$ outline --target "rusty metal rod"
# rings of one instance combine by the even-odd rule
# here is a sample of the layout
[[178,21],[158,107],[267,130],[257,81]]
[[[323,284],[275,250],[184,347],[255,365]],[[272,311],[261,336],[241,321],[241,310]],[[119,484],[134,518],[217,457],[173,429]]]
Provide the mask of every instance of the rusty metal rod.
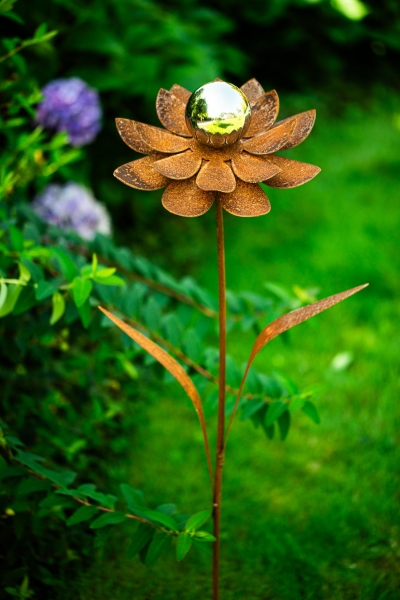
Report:
[[213,530],[216,540],[213,545],[213,600],[219,600],[219,574],[220,552],[220,528],[221,512],[222,490],[222,475],[224,460],[224,442],[226,375],[226,287],[223,215],[221,202],[218,196],[215,203],[216,210],[217,249],[218,257],[218,278],[219,300],[219,385],[216,460],[213,500],[213,521],[214,525]]

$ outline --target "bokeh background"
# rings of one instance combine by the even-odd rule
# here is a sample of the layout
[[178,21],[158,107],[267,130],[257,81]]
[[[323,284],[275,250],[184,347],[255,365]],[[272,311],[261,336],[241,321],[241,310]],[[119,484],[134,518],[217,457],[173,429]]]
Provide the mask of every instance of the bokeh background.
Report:
[[[400,6],[396,0],[229,0],[170,0],[168,4],[151,0],[65,0],[0,2],[4,53],[13,55],[0,63],[4,75],[0,101],[5,149],[2,161],[2,214],[23,224],[20,206],[28,206],[51,185],[79,184],[106,207],[112,224],[112,241],[177,278],[190,277],[216,297],[216,255],[213,211],[196,220],[169,215],[160,204],[161,192],[144,193],[125,187],[111,176],[114,169],[136,157],[115,132],[114,118],[123,116],[156,125],[155,100],[159,88],[177,83],[192,90],[218,76],[238,86],[255,76],[266,89],[278,89],[282,118],[316,107],[318,120],[310,137],[289,156],[322,167],[322,173],[310,183],[294,190],[267,190],[273,208],[269,215],[251,220],[226,216],[227,285],[234,295],[246,291],[265,299],[272,290],[285,307],[370,282],[367,290],[274,342],[257,358],[256,369],[271,376],[285,374],[301,389],[318,389],[313,399],[322,420],[318,425],[299,412],[287,440],[270,440],[248,421],[236,423],[228,449],[225,474],[221,588],[223,600],[252,598],[282,600],[397,600],[400,586],[399,451],[399,278]],[[198,426],[180,391],[140,356],[125,364],[121,337],[107,343],[72,318],[55,326],[55,334],[25,335],[20,331],[41,314],[40,306],[30,305],[30,316],[7,315],[0,323],[3,339],[0,402],[4,431],[23,440],[28,450],[83,473],[81,482],[94,481],[103,490],[115,491],[122,480],[143,490],[152,505],[175,501],[188,513],[206,508],[209,499]],[[41,503],[40,490],[27,491],[22,501],[12,485],[0,492],[3,514],[0,525],[8,545],[0,549],[3,597],[32,592],[35,598],[101,600],[209,598],[210,559],[194,551],[180,564],[171,553],[149,570],[137,560],[125,561],[126,531],[115,527],[105,543],[82,523],[82,532],[64,525],[71,508]],[[74,145],[66,137],[58,149],[50,147],[53,133],[48,126],[38,144],[16,146],[16,139],[35,130],[36,110],[43,88],[53,80],[79,78],[98,92],[102,112],[101,127],[90,142]],[[227,349],[240,365],[246,361],[256,331],[231,328]],[[44,22],[56,36],[13,53],[23,39],[29,39]],[[62,231],[51,230],[41,245],[63,243]],[[99,373],[87,355],[95,351],[107,366]],[[82,405],[98,401],[95,417]],[[26,353],[19,355],[21,344],[12,345],[22,334]],[[16,178],[4,178],[14,163]],[[205,337],[215,343],[215,330]],[[23,120],[7,126],[8,118]]]

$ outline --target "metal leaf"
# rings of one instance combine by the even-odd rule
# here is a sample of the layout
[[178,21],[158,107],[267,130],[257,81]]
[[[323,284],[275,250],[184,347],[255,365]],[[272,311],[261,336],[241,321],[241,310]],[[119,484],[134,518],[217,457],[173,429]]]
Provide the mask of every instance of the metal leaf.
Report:
[[316,117],[316,113],[315,109],[314,109],[297,114],[291,117],[278,122],[275,126],[279,126],[279,125],[292,119],[296,119],[296,125],[294,130],[288,142],[280,150],[286,150],[294,147],[300,144],[307,138],[311,131],[314,125]]
[[210,209],[214,201],[215,193],[211,191],[205,191],[196,186],[195,177],[185,180],[171,181],[164,192],[162,198],[162,203],[165,209],[178,216],[193,217],[201,216]]
[[254,78],[253,78],[241,86],[241,91],[245,94],[248,99],[251,106],[252,107],[259,97],[264,94],[264,90],[258,81]]
[[305,321],[329,308],[360,291],[370,284],[365,284],[346,291],[333,295],[309,305],[298,309],[280,317],[267,326],[258,336],[253,347],[241,382],[229,424],[226,437],[226,443],[230,432],[246,379],[248,373],[252,363],[259,352],[267,343],[284,332]]
[[279,99],[277,91],[273,90],[264,94],[260,97],[257,100],[251,108],[251,122],[248,130],[245,135],[246,138],[262,133],[270,129],[275,122],[279,111]]
[[195,175],[199,171],[202,161],[201,156],[191,150],[187,150],[187,151],[163,158],[154,164],[153,168],[163,175],[169,178],[178,180],[187,179]]
[[196,388],[190,378],[179,363],[161,347],[138,331],[105,309],[100,306],[98,308],[126,334],[132,339],[169,371],[180,384],[190,399],[195,409],[199,419],[202,430],[207,461],[211,482],[213,482],[213,478],[211,458],[204,413],[200,397]]
[[269,130],[262,134],[241,142],[244,149],[251,154],[263,155],[275,152],[281,149],[289,139],[296,125],[296,120],[293,119]]
[[131,187],[147,191],[160,189],[166,186],[169,181],[166,177],[153,168],[154,162],[158,160],[163,155],[156,155],[154,154],[149,156],[130,162],[117,168],[114,172],[114,176],[122,182]]
[[177,84],[175,84],[170,88],[170,92],[172,93],[186,105],[188,100],[191,95],[191,92],[185,88]]
[[147,144],[146,144],[138,133],[136,129],[136,121],[120,118],[116,118],[116,126],[119,134],[122,139],[130,148],[139,153],[144,154],[149,154],[153,149]]
[[263,182],[266,185],[277,188],[285,188],[285,189],[297,187],[308,182],[320,173],[321,169],[314,165],[282,157],[280,156],[274,155],[269,157],[271,162],[281,169],[281,172]]
[[261,182],[279,173],[281,168],[270,161],[268,156],[264,157],[259,156],[255,156],[243,151],[232,158],[231,162],[233,171],[237,177],[246,182],[253,183]]
[[222,207],[228,212],[236,216],[245,217],[249,217],[265,215],[270,211],[271,207],[269,200],[262,189],[258,184],[248,183],[237,179],[236,189],[231,193],[220,193],[219,196],[221,200]]
[[196,180],[197,185],[203,190],[208,191],[218,191],[228,193],[234,191],[236,184],[236,180],[230,166],[217,155],[209,161],[206,161],[201,168]]
[[156,151],[166,153],[176,153],[188,149],[190,145],[190,140],[173,134],[166,130],[135,121],[135,127],[137,132],[145,144],[146,144]]
[[185,116],[185,111],[186,103],[182,102],[179,98],[169,91],[161,88],[158,93],[156,101],[156,110],[160,121],[167,129],[176,134],[186,137],[191,137],[186,125]]

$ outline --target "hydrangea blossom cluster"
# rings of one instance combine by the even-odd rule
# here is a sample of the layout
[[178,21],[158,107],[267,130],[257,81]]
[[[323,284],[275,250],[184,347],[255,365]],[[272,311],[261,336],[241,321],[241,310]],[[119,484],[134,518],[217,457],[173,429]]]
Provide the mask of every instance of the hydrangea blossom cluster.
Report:
[[96,200],[91,191],[80,185],[74,182],[70,182],[64,185],[50,184],[35,199],[32,206],[37,215],[48,223],[53,224],[64,230],[72,230],[79,234],[83,239],[92,240],[97,232],[107,235],[111,234],[111,221],[110,216],[105,207]]
[[46,129],[53,130],[57,132],[67,132],[71,145],[77,147],[90,143],[96,136],[101,128],[101,120],[102,112],[98,92],[79,78],[74,77],[66,79],[57,79],[47,84],[42,90],[44,99],[37,107],[37,122]]

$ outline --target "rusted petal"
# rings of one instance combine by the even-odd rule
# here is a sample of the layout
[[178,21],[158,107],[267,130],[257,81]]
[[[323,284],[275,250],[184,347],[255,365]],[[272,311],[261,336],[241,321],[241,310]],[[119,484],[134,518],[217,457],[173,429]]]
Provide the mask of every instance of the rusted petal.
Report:
[[132,149],[139,153],[145,154],[149,154],[153,149],[147,144],[146,144],[138,133],[136,129],[136,121],[131,120],[122,118],[117,118],[116,123],[117,129],[123,141]]
[[233,191],[236,186],[236,180],[232,171],[229,165],[216,155],[209,161],[205,161],[197,176],[196,182],[199,188],[206,191],[219,191],[228,193]]
[[365,288],[369,284],[365,284],[331,296],[304,307],[300,308],[278,318],[261,331],[256,340],[253,347],[243,376],[229,424],[226,439],[228,438],[236,411],[251,364],[261,349],[270,341],[284,332],[320,313],[353,295]]
[[275,175],[280,172],[280,168],[270,161],[270,156],[260,157],[249,154],[245,151],[242,152],[237,154],[231,161],[232,167],[235,175],[245,182],[254,183],[261,182]]
[[293,119],[269,130],[267,132],[242,142],[242,145],[244,149],[252,154],[260,155],[272,153],[278,151],[286,144],[294,129],[297,121]]
[[262,133],[270,129],[275,122],[279,111],[279,99],[277,91],[273,90],[262,95],[251,108],[251,120],[249,128],[245,135],[246,138]]
[[213,482],[211,457],[207,433],[204,413],[202,403],[198,391],[190,378],[179,363],[161,347],[134,328],[128,325],[123,321],[108,311],[99,306],[98,308],[120,329],[144,349],[148,353],[170,372],[174,378],[178,381],[190,399],[195,409],[199,419],[203,435],[205,449],[211,482]]
[[137,122],[136,122],[136,130],[143,141],[154,150],[164,153],[176,153],[188,149],[190,145],[190,140],[173,134],[166,130],[160,128]]
[[219,194],[223,208],[228,212],[236,216],[243,217],[248,217],[259,216],[267,214],[271,208],[269,200],[259,185],[237,180],[236,188],[232,193],[226,194]]
[[180,180],[189,178],[196,174],[200,168],[202,161],[201,156],[191,150],[187,150],[187,151],[164,158],[154,163],[153,168],[163,175],[171,179],[175,179]]
[[284,150],[292,148],[298,145],[305,140],[310,133],[314,125],[316,116],[316,111],[313,109],[293,116],[289,118],[278,122],[275,126],[278,126],[283,123],[292,119],[296,119],[296,125],[294,130],[288,141],[280,150]]
[[186,105],[186,104],[188,100],[192,93],[185,88],[177,84],[175,84],[170,88],[170,92],[172,93],[178,98]]
[[223,80],[217,77],[218,78],[216,78],[212,81],[217,82],[223,82]]
[[185,116],[185,104],[177,97],[172,93],[162,88],[158,92],[156,103],[157,114],[161,123],[169,130],[179,135],[187,137],[191,137],[186,125]]
[[281,169],[281,172],[265,181],[263,182],[269,186],[279,188],[293,188],[306,183],[315,177],[321,170],[320,168],[314,165],[274,155],[269,157],[272,163]]
[[153,163],[160,158],[160,155],[155,154],[128,163],[117,168],[114,172],[115,177],[127,185],[136,189],[147,190],[147,191],[160,189],[164,187],[169,183],[168,179],[153,168]]
[[196,184],[194,176],[190,179],[182,181],[171,181],[167,187],[163,194],[162,201],[163,206],[170,212],[176,215],[187,217],[197,217],[207,212],[212,205],[214,200],[215,193],[201,190]]
[[251,108],[258,98],[264,94],[264,90],[257,80],[253,78],[247,82],[240,88],[245,95],[248,99],[251,106]]

